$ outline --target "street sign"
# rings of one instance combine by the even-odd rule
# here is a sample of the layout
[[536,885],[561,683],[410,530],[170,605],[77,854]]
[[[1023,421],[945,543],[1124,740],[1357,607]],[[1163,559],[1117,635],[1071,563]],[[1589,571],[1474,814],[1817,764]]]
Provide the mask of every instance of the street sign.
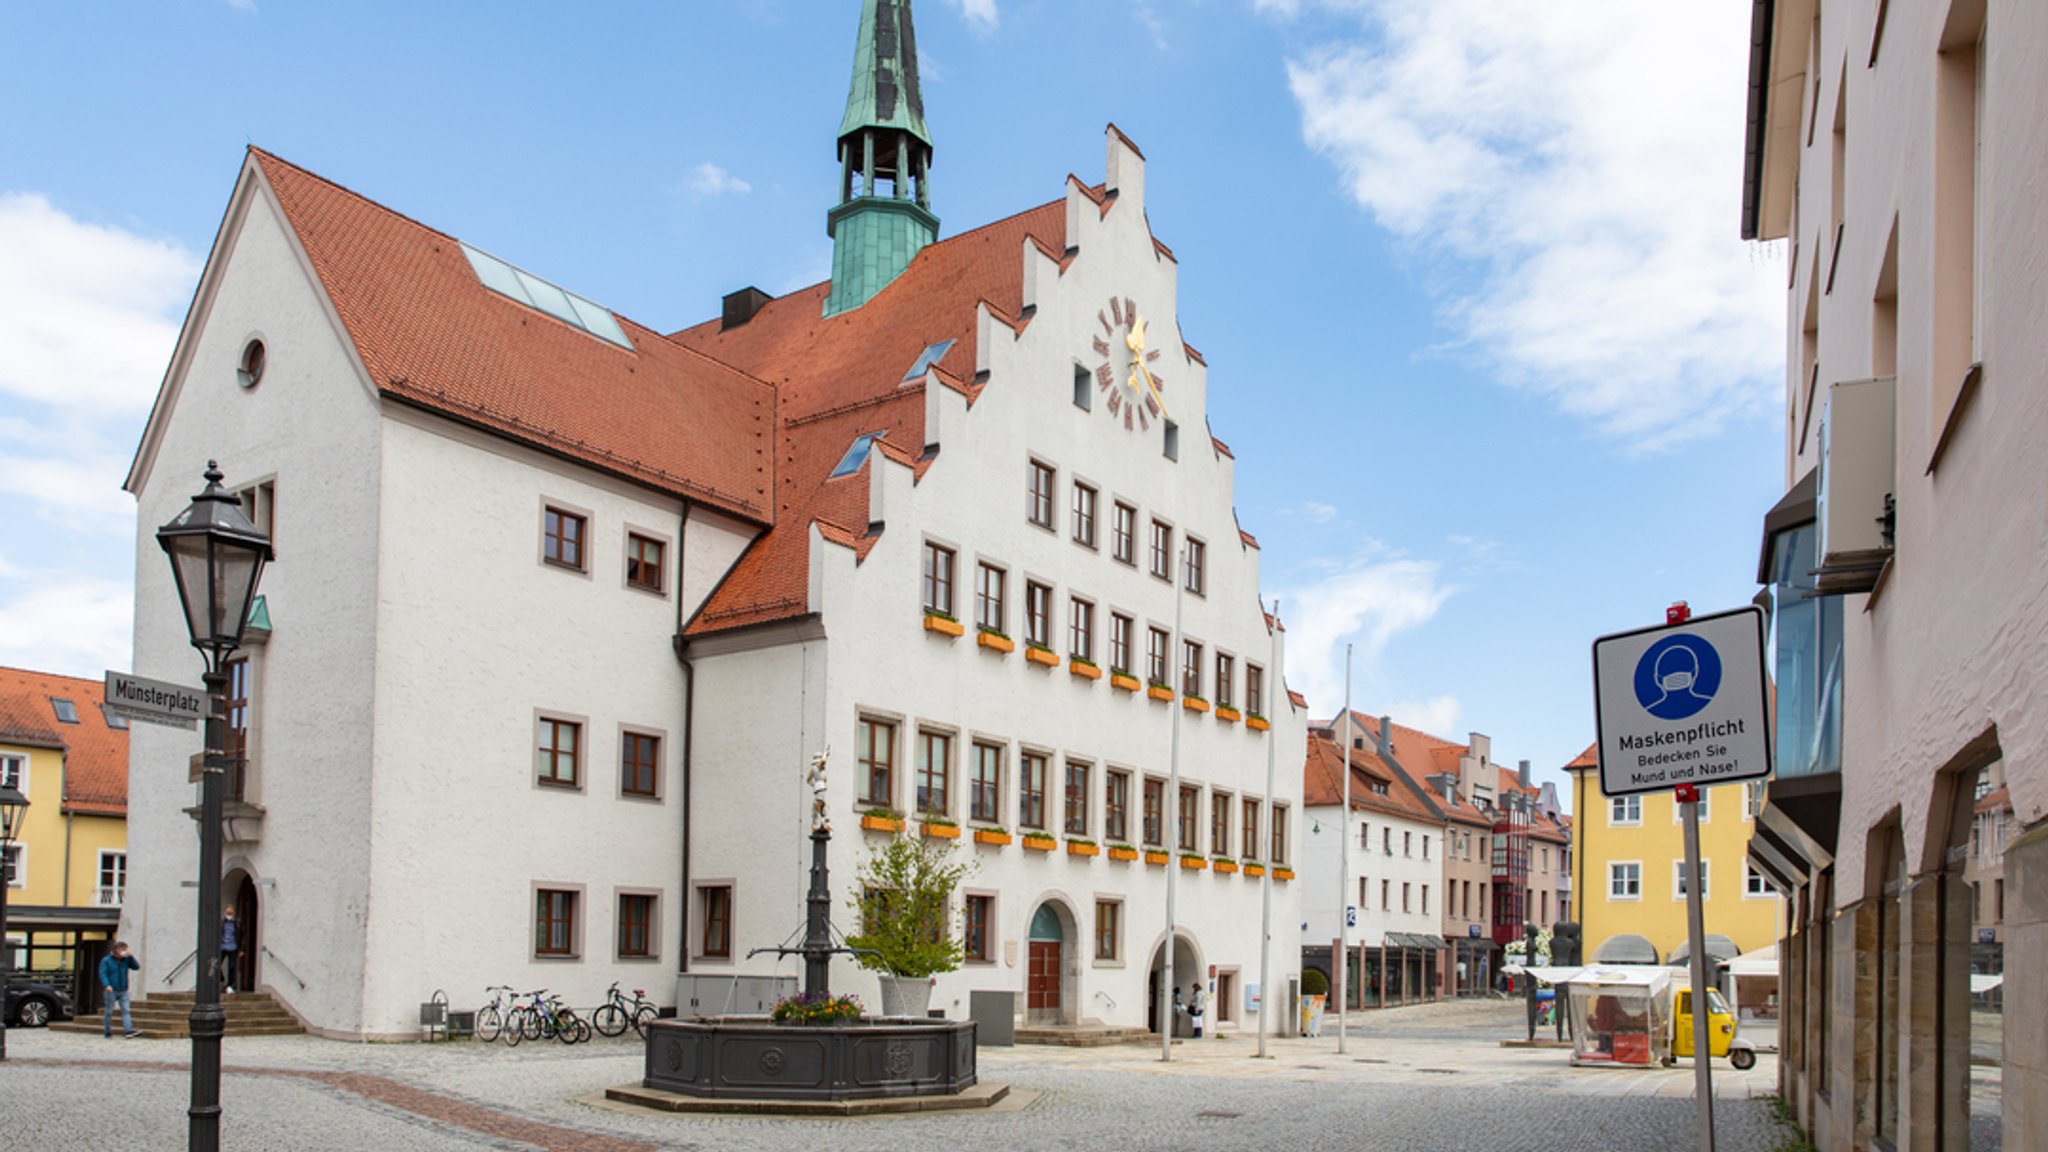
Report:
[[1347,905],[1346,909],[1345,918],[1346,927],[1357,927],[1357,909],[1356,905]]
[[1763,778],[1772,774],[1772,755],[1763,660],[1764,621],[1761,609],[1752,606],[1671,624],[1601,637],[1593,645],[1599,766],[1603,795],[1614,796],[1669,790],[1683,784],[1708,785]]
[[202,690],[109,670],[105,676],[104,699],[107,710],[133,720],[191,730],[205,715],[206,696]]

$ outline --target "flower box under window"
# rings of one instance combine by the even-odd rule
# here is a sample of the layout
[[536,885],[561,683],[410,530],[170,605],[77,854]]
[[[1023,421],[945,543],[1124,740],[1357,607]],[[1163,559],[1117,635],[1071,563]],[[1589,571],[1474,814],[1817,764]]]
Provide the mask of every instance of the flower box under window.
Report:
[[1012,842],[1012,837],[1005,829],[990,827],[978,827],[973,830],[975,843],[999,846],[1007,845]]
[[1214,715],[1219,722],[1234,723],[1240,719],[1241,715],[1236,709],[1224,704],[1220,704],[1215,707]]
[[1159,866],[1164,866],[1168,864],[1170,859],[1167,853],[1163,851],[1147,850],[1144,855],[1145,861],[1148,865]]
[[939,613],[927,612],[924,617],[923,627],[925,631],[944,635],[953,638],[958,638],[964,634],[964,626],[954,618]]
[[1182,698],[1183,707],[1187,710],[1198,713],[1206,713],[1210,706],[1204,698],[1197,696],[1189,695]]
[[1192,870],[1201,870],[1207,868],[1209,861],[1204,857],[1192,855],[1183,855],[1178,858],[1179,864],[1182,868]]
[[1092,857],[1098,855],[1100,851],[1099,845],[1091,841],[1080,839],[1067,839],[1065,846],[1068,855],[1080,857]]
[[1263,864],[1251,861],[1245,861],[1242,865],[1243,874],[1249,877],[1262,877],[1265,871]]
[[1153,683],[1147,686],[1147,694],[1150,699],[1162,702],[1171,702],[1174,694],[1170,686],[1159,683]]
[[977,642],[980,647],[1002,653],[1009,653],[1014,651],[1015,643],[1012,639],[1000,632],[990,629],[983,629],[978,632]]
[[1263,732],[1270,730],[1270,723],[1262,716],[1254,713],[1247,716],[1245,722],[1250,730]]
[[1128,845],[1110,845],[1107,850],[1108,857],[1112,860],[1126,862],[1135,861],[1139,855],[1137,849]]
[[1110,682],[1112,687],[1134,693],[1140,690],[1142,686],[1141,682],[1135,677],[1125,672],[1117,671],[1111,671]]
[[933,820],[922,820],[920,824],[920,833],[926,838],[956,840],[962,835],[959,826],[949,821]]
[[1061,659],[1049,648],[1038,645],[1027,645],[1025,654],[1028,661],[1037,664],[1049,667],[1057,667]]
[[1275,867],[1272,873],[1275,879],[1286,881],[1291,881],[1294,877],[1294,872],[1291,868],[1281,867]]
[[1023,834],[1022,841],[1023,847],[1029,850],[1043,852],[1051,852],[1059,846],[1057,840],[1050,836],[1038,833],[1027,832]]
[[1092,681],[1101,679],[1102,674],[1100,668],[1093,663],[1079,658],[1069,658],[1069,671],[1074,676]]
[[900,832],[904,826],[904,819],[899,813],[883,810],[875,810],[861,814],[861,827],[866,830],[890,833]]
[[1215,872],[1223,874],[1233,874],[1237,872],[1239,866],[1235,860],[1227,858],[1218,857],[1213,859],[1211,866]]

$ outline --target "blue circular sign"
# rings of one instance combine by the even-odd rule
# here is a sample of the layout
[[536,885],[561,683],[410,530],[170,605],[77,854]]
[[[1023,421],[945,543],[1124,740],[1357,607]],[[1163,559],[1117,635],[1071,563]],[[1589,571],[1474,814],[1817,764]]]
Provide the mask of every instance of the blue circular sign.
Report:
[[1633,677],[1633,687],[1639,703],[1653,716],[1667,720],[1681,720],[1695,715],[1711,703],[1721,684],[1722,666],[1716,649],[1698,635],[1677,633],[1657,641],[1640,658]]

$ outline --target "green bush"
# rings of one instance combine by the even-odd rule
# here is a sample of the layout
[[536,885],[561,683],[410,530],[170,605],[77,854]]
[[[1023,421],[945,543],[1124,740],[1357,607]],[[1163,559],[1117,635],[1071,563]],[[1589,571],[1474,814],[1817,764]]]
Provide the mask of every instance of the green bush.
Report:
[[898,834],[871,853],[859,871],[860,892],[850,901],[860,920],[861,932],[847,939],[861,967],[901,977],[919,978],[958,969],[964,948],[947,911],[951,896],[974,865],[950,861],[955,841]]
[[1303,995],[1328,995],[1330,988],[1328,978],[1319,968],[1307,968],[1303,970],[1301,990]]

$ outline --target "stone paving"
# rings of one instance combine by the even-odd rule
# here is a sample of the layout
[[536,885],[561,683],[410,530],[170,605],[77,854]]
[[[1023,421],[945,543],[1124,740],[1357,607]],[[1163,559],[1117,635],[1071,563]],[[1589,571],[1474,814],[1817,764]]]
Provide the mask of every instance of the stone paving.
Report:
[[[1013,1086],[1013,1098],[984,1113],[851,1119],[702,1118],[652,1114],[602,1100],[604,1087],[637,1080],[641,1053],[631,1038],[580,1045],[353,1045],[302,1037],[231,1038],[225,1049],[223,1144],[227,1149],[590,1149],[601,1152],[671,1149],[786,1149],[807,1141],[832,1149],[949,1150],[967,1146],[1186,1150],[1267,1148],[1421,1152],[1609,1152],[1695,1147],[1691,1068],[1639,1070],[1570,1069],[1561,1049],[1502,1049],[1499,1040],[1521,1035],[1520,1005],[1482,1000],[1355,1015],[1341,1055],[1332,1022],[1324,1038],[1270,1041],[1271,1060],[1256,1061],[1254,1038],[1179,1043],[1171,1064],[1159,1062],[1157,1047],[984,1049],[981,1075]],[[180,1148],[185,1134],[189,1044],[14,1031],[0,1076],[0,1125],[8,1149]],[[1767,1098],[1775,1088],[1775,1060],[1767,1054],[1746,1074],[1715,1065],[1720,1152],[1769,1152],[1778,1141]]]

